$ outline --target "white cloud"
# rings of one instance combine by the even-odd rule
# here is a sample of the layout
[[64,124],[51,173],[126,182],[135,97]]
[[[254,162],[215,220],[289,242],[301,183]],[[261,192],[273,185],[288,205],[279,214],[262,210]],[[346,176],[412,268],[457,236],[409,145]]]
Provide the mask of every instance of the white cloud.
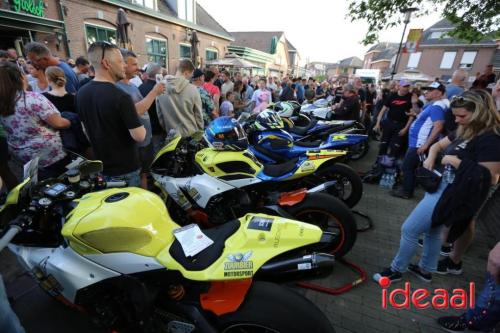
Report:
[[[198,0],[198,3],[202,6],[228,31],[284,31],[291,43],[297,48],[303,59],[309,57],[310,61],[317,61],[334,62],[352,56],[356,56],[362,59],[365,52],[368,48],[360,43],[364,36],[368,27],[366,23],[361,21],[353,22],[346,18],[348,2],[341,0],[309,0],[303,1],[293,0]],[[407,31],[411,28],[427,28],[441,19],[437,12],[425,17],[412,19]],[[380,41],[399,42],[403,31],[402,25],[380,33]]]

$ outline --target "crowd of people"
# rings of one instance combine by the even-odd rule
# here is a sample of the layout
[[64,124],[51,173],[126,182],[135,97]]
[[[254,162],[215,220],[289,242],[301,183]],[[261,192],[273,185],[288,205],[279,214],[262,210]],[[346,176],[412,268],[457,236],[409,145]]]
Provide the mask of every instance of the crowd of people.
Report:
[[[415,171],[420,167],[433,171],[438,170],[443,176],[437,188],[427,192],[402,226],[400,247],[390,267],[374,275],[376,281],[385,276],[395,282],[408,270],[426,282],[432,281],[432,274],[462,274],[462,258],[474,235],[475,217],[480,208],[496,189],[500,174],[500,80],[495,86],[495,77],[489,65],[483,74],[479,73],[471,88],[466,90],[467,72],[461,69],[456,71],[448,84],[437,80],[427,85],[415,85],[404,79],[383,85],[365,84],[359,79],[316,82],[313,78],[249,76],[238,72],[233,73],[213,67],[202,70],[186,59],[180,61],[175,75],[166,75],[165,69],[153,62],[139,68],[137,54],[103,41],[93,43],[88,50],[88,59],[81,57],[64,61],[54,56],[44,44],[33,42],[25,46],[26,59],[17,56],[13,50],[0,52],[0,175],[8,190],[16,186],[19,178],[12,166],[20,167],[35,157],[39,157],[39,178],[52,177],[62,173],[69,160],[65,148],[102,161],[104,179],[124,178],[130,186],[148,187],[149,166],[171,130],[186,138],[203,129],[214,119],[221,116],[237,117],[243,112],[258,113],[274,102],[292,100],[304,103],[331,96],[334,119],[362,121],[372,133],[380,133],[380,145],[376,164],[399,164],[402,176],[401,188],[391,191],[391,195],[405,200],[413,197],[417,179]],[[465,315],[441,320],[443,326],[477,327],[478,309]],[[498,316],[499,273],[491,271],[488,278],[497,288],[495,312]],[[418,265],[410,263],[419,245],[423,246],[423,254]],[[465,194],[472,192],[477,194],[473,201]],[[440,252],[446,254],[445,259],[439,261]]]

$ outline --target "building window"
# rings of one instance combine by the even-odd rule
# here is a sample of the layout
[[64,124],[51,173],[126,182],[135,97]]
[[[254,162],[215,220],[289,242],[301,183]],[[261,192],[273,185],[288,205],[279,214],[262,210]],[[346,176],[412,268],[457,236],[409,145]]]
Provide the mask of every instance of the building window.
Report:
[[205,55],[206,61],[214,60],[218,59],[218,51],[214,50],[206,49],[206,53]]
[[86,24],[85,23],[86,39],[88,45],[89,45],[97,41],[106,41],[111,43],[116,44],[116,30],[115,30],[108,28],[97,26]]
[[460,68],[471,68],[473,65],[477,52],[475,51],[467,51],[463,53],[460,63]]
[[146,36],[146,48],[147,52],[148,62],[153,62],[157,63],[163,67],[168,68],[167,65],[168,54],[167,53],[167,41],[165,40],[153,38]]
[[411,53],[409,57],[407,68],[417,68],[418,66],[421,55],[421,52],[417,52],[415,53]]
[[456,52],[444,52],[440,67],[442,69],[451,69],[453,66],[454,60],[456,56]]
[[127,0],[130,2],[136,5],[142,6],[151,9],[156,9],[156,0]]
[[194,0],[177,0],[177,7],[178,17],[181,19],[186,20],[190,22],[195,23],[195,15]]
[[182,58],[186,58],[190,59],[191,57],[191,46],[188,44],[180,44],[179,58],[184,59]]

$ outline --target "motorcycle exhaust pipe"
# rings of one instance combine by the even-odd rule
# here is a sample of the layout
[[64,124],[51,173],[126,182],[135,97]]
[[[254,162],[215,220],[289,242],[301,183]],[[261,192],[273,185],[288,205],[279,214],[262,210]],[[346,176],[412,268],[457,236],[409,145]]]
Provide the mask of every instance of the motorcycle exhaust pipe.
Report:
[[331,186],[333,186],[338,182],[334,180],[332,181],[328,181],[324,183],[314,187],[308,190],[307,193],[308,193],[322,192],[326,190]]
[[260,273],[265,274],[274,274],[293,273],[303,271],[320,269],[324,269],[333,267],[335,259],[333,255],[322,253],[315,253],[317,252],[311,254],[302,256],[295,257],[272,261],[265,264],[259,269]]

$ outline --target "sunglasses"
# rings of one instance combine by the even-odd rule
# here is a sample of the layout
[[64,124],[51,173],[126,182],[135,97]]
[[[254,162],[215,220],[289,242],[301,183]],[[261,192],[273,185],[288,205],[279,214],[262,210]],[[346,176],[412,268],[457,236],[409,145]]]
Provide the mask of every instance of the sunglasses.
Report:
[[451,101],[452,103],[454,102],[462,105],[466,103],[473,103],[475,104],[473,100],[467,98],[462,95],[456,95],[452,97]]
[[93,44],[103,49],[102,50],[101,62],[104,58],[106,50],[110,49],[117,48],[116,46],[111,43],[110,43],[106,41],[98,41]]

